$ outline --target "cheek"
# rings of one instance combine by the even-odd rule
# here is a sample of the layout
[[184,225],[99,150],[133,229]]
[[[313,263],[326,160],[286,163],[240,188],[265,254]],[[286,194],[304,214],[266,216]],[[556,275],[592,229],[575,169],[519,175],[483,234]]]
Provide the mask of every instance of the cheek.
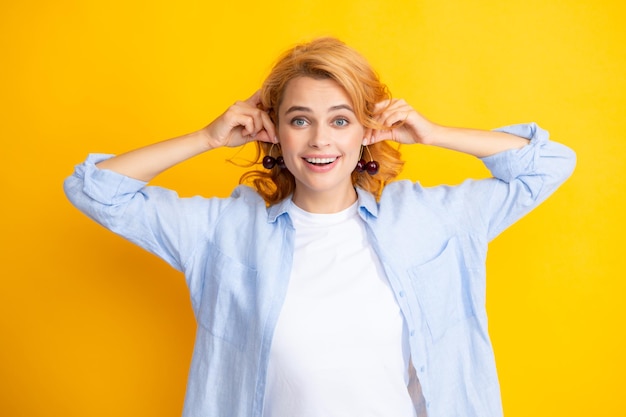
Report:
[[365,153],[364,147],[362,146],[363,142],[363,135],[358,135],[357,138],[356,136],[352,145],[354,152],[352,152],[356,154],[357,158],[363,153]]
[[293,154],[295,151],[295,146],[296,142],[293,139],[293,138],[286,135],[282,135],[284,136],[278,136],[278,138],[282,153],[285,158],[288,155]]
[[295,160],[297,160],[299,152],[298,142],[294,137],[287,135],[283,134],[283,136],[278,136],[280,147],[280,154],[282,155],[286,165],[288,169],[292,170],[295,166]]
[[362,153],[360,148],[357,148],[349,157],[350,163],[356,167],[356,165],[360,159],[364,157],[365,150]]

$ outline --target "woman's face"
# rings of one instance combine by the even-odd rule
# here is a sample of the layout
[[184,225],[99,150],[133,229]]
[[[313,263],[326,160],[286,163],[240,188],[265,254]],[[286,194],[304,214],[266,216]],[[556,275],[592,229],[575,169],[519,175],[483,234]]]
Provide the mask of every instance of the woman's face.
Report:
[[359,159],[364,130],[353,111],[352,103],[344,89],[331,79],[315,79],[308,77],[298,77],[288,82],[279,110],[278,135],[285,164],[295,178],[296,186],[293,200],[299,207],[312,212],[335,212],[346,208],[356,200],[356,195],[351,179],[351,175]]

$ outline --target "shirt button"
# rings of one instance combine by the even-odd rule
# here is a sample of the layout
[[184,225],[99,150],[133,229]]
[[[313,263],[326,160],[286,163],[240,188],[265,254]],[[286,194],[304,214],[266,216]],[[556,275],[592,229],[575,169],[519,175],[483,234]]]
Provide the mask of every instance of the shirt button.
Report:
[[410,330],[410,336],[414,336],[415,334],[415,330]]
[[400,291],[399,294],[400,297],[404,297],[405,296],[405,292],[404,291]]
[[419,371],[422,373],[426,372],[425,371],[425,366],[421,365],[423,366],[420,366]]

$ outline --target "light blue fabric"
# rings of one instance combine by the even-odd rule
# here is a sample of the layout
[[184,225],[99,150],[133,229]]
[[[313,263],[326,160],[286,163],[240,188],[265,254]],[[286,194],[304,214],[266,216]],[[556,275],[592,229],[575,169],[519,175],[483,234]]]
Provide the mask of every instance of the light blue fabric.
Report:
[[[499,387],[492,348],[488,334],[485,306],[485,262],[488,242],[550,195],[573,171],[576,156],[569,148],[548,140],[548,134],[533,124],[509,126],[501,130],[532,139],[523,149],[504,152],[482,159],[496,178],[466,181],[458,186],[423,187],[418,183],[400,181],[387,185],[378,203],[368,192],[358,190],[360,215],[365,223],[370,240],[380,259],[402,311],[409,331],[412,360],[420,380],[429,417],[493,417],[502,415]],[[104,226],[154,253],[185,274],[198,324],[183,416],[240,417],[261,416],[269,351],[273,332],[285,294],[292,261],[294,232],[288,213],[289,199],[269,208],[253,189],[243,186],[236,188],[230,198],[179,198],[175,192],[96,168],[94,164],[111,156],[91,155],[65,182],[66,195],[79,209]]]

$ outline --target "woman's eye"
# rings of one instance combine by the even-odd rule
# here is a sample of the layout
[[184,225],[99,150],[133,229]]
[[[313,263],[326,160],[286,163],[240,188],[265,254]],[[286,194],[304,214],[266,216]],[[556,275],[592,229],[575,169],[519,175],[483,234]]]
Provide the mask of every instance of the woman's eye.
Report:
[[346,126],[350,123],[349,122],[347,119],[341,118],[339,119],[335,119],[333,123],[337,126],[342,127]]
[[295,118],[291,121],[292,125],[299,127],[302,127],[307,125],[307,123],[305,119],[297,118]]

